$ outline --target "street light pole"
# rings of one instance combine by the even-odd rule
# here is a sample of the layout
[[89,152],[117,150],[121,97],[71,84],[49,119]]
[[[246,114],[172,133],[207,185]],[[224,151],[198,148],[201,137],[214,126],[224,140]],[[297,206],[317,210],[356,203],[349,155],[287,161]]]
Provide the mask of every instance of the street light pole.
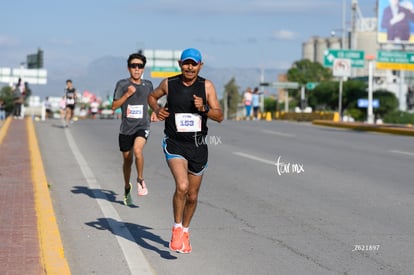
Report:
[[342,3],[342,39],[341,48],[343,49],[345,48],[344,45],[346,37],[346,0],[343,0]]
[[341,122],[342,120],[342,101],[343,87],[343,83],[344,77],[341,76],[340,78],[339,85],[339,93],[338,104],[338,108],[339,118]]
[[369,124],[373,124],[374,123],[373,106],[373,68],[374,56],[367,56],[366,58],[368,61],[369,76],[368,81],[368,98],[367,117],[367,121]]

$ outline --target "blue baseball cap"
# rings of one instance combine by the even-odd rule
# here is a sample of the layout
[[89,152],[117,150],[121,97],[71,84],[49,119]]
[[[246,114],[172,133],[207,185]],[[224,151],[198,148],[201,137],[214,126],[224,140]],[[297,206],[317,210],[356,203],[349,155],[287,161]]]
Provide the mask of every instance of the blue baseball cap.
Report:
[[186,49],[182,52],[180,60],[182,62],[186,60],[190,59],[197,63],[200,63],[202,60],[202,56],[199,50],[198,50],[194,48],[190,48]]

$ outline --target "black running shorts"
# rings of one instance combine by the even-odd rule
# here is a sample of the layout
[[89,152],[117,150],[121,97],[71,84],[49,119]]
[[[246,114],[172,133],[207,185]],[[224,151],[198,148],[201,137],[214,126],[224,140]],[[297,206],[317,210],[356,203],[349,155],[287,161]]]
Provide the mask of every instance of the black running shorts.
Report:
[[133,135],[127,135],[119,134],[119,147],[121,152],[127,152],[131,150],[133,148],[134,144],[135,138],[140,137],[142,137],[146,139],[146,141],[148,137],[150,132],[149,130],[139,130]]
[[208,148],[206,143],[182,141],[178,141],[167,137],[163,138],[163,149],[167,161],[174,158],[181,158],[187,160],[188,164],[188,171],[195,175],[202,175],[204,171],[207,167],[208,157]]

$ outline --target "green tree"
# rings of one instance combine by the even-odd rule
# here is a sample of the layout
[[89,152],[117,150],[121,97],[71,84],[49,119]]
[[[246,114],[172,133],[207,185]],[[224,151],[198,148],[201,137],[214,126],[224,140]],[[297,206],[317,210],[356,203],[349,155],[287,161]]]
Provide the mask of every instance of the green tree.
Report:
[[233,118],[236,116],[237,112],[237,107],[240,100],[239,88],[236,84],[236,81],[234,77],[224,86],[224,92],[223,96],[227,96],[228,112],[227,114],[228,118]]
[[[313,62],[307,59],[305,59],[294,62],[291,68],[287,72],[287,79],[291,82],[297,82],[302,86],[309,82],[317,82],[328,81],[332,79],[332,74],[330,69],[324,67],[318,62]],[[300,103],[300,94],[299,90],[292,90],[292,93],[289,93]]]
[[386,90],[378,90],[373,93],[373,98],[379,100],[379,107],[373,109],[375,116],[383,118],[387,114],[393,113],[393,112],[397,111],[399,103],[397,98],[394,93],[391,92]]
[[326,110],[331,111],[337,109],[338,105],[338,84],[339,83],[335,82],[324,81],[319,83],[314,90],[308,92],[308,102],[309,106],[316,110]]
[[11,113],[13,109],[14,106],[13,101],[13,91],[12,87],[8,86],[5,86],[1,88],[0,93],[0,98],[3,102],[4,100],[5,106],[6,114]]
[[[337,81],[324,81],[319,84],[315,89],[309,92],[308,101],[309,105],[314,109],[319,110],[326,110],[331,111],[338,110],[339,104],[339,87],[340,83]],[[357,107],[357,100],[360,98],[367,98],[366,85],[363,81],[357,80],[349,80],[344,82],[343,81],[342,104],[342,111],[350,108],[352,109]]]
[[343,110],[345,110],[349,108],[353,108],[357,106],[357,100],[363,98],[367,98],[367,84],[364,82],[360,80],[349,80],[344,82],[343,83],[343,98],[342,102]]
[[268,97],[264,98],[264,112],[275,112],[277,108],[277,99],[276,99],[273,97]]

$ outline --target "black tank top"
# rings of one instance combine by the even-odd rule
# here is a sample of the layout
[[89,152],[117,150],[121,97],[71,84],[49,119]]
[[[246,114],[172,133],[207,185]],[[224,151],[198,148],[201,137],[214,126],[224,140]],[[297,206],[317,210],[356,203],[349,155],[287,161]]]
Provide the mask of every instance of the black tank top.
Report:
[[[185,141],[194,141],[195,138],[201,136],[206,136],[208,131],[207,122],[207,116],[204,114],[200,114],[194,105],[194,100],[193,95],[204,98],[203,99],[204,104],[206,104],[205,79],[198,76],[195,82],[190,86],[185,86],[182,82],[182,75],[178,75],[173,77],[168,78],[168,87],[167,102],[166,106],[170,114],[169,116],[165,121],[165,128],[164,132],[169,138]],[[195,132],[177,132],[175,120],[175,114],[179,113],[192,113],[201,115],[201,131]]]

